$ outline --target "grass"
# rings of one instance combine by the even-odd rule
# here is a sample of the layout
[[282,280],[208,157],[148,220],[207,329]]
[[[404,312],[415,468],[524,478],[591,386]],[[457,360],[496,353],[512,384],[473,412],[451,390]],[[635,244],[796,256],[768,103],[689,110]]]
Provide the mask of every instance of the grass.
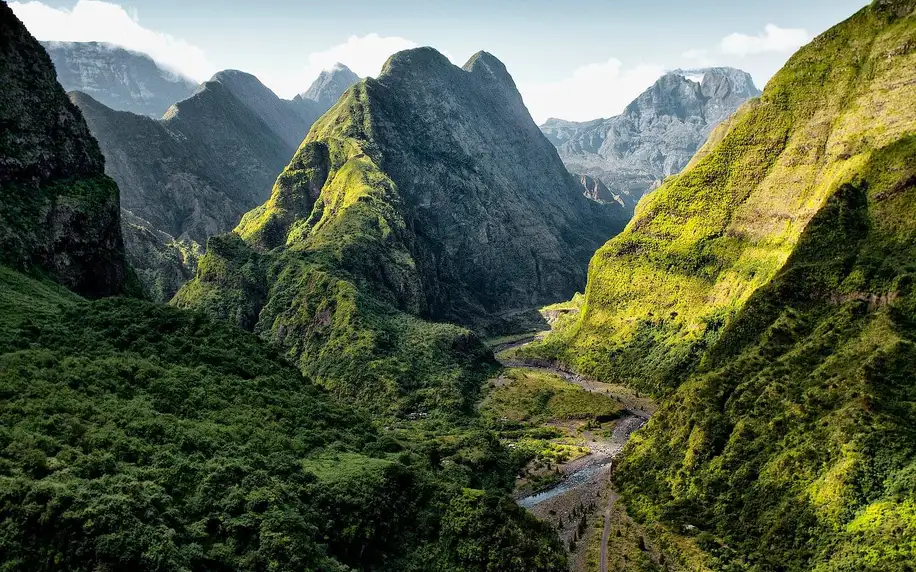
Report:
[[916,84],[908,80],[916,69],[914,2],[875,3],[804,47],[771,81],[760,100],[749,103],[691,166],[644,201],[629,228],[595,254],[580,320],[520,352],[567,363],[602,380],[624,382],[666,398],[646,428],[633,436],[614,478],[631,515],[643,528],[662,527],[674,557],[698,549],[713,568],[727,570],[907,570],[914,556],[912,521],[914,448],[912,366],[916,317],[913,299],[916,178]]
[[525,426],[538,426],[548,421],[577,420],[597,420],[608,421],[620,417],[624,410],[622,405],[607,395],[589,392],[554,375],[536,370],[513,368],[504,371],[495,385],[487,391],[479,407],[481,414],[492,423],[502,420]]

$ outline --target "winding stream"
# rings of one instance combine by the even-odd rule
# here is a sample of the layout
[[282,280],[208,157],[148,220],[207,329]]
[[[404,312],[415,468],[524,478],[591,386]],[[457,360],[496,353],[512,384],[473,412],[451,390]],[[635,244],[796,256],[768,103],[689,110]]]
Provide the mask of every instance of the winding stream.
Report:
[[[589,487],[598,486],[599,479],[595,478],[607,472],[612,468],[614,459],[619,455],[632,433],[644,425],[651,415],[651,407],[640,404],[628,406],[627,415],[618,421],[610,439],[593,440],[588,446],[592,452],[587,456],[572,462],[562,481],[550,488],[519,499],[518,504],[525,508],[530,509],[553,498],[581,487]],[[529,369],[548,373],[559,377],[588,391],[598,393],[610,393],[607,385],[545,363],[507,359],[498,359],[504,367]],[[495,354],[528,344],[535,339],[532,338],[506,344],[493,349]]]

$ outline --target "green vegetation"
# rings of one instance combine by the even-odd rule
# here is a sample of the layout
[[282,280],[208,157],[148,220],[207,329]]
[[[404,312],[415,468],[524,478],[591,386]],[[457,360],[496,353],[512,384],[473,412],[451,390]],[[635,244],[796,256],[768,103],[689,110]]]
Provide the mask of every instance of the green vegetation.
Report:
[[667,398],[644,430],[634,434],[614,478],[629,511],[654,541],[679,560],[728,571],[907,571],[916,557],[916,424],[916,389],[913,380],[916,351],[916,120],[916,4],[911,0],[879,0],[801,49],[771,81],[761,98],[748,104],[699,155],[690,168],[644,200],[628,230],[601,249],[593,260],[581,318],[525,352],[568,363],[599,378],[626,382]]
[[810,223],[786,266],[771,283],[757,292],[707,355],[699,371],[662,407],[647,434],[638,436],[617,478],[641,518],[693,524],[707,533],[707,550],[727,562],[757,570],[785,569],[792,570],[903,570],[916,556],[914,516],[916,451],[913,416],[916,411],[916,389],[912,382],[916,351],[915,249],[916,225],[911,215],[916,205],[916,135],[873,153],[854,180],[842,186]]
[[473,447],[487,438],[469,433],[449,445],[420,440],[404,443],[378,432],[367,420],[319,389],[259,338],[197,314],[123,298],[87,302],[54,285],[0,267],[0,496],[2,567],[8,570],[134,568],[146,569],[331,570],[565,570],[565,555],[553,532],[505,499],[516,466],[500,460],[501,447]]
[[[233,234],[211,239],[196,276],[172,301],[179,307],[197,309],[228,320],[276,344],[306,374],[339,397],[395,419],[419,412],[455,418],[471,413],[483,382],[497,366],[485,345],[467,329],[447,324],[466,324],[483,333],[500,333],[539,316],[519,311],[570,294],[582,283],[587,256],[620,225],[612,207],[600,207],[584,198],[547,141],[540,135],[502,64],[488,54],[479,54],[462,70],[428,47],[393,55],[378,79],[368,79],[350,88],[329,112],[318,120],[275,185],[269,201],[245,215]],[[463,129],[442,129],[441,116],[445,113]],[[532,137],[506,139],[508,133],[529,132]],[[464,132],[466,140],[457,140],[451,133]],[[483,150],[503,149],[496,155]]]
[[550,420],[598,420],[607,421],[620,417],[625,407],[609,396],[589,392],[554,375],[530,369],[508,369],[498,379],[498,385],[488,391],[480,405],[480,413],[493,424],[500,421],[530,426],[538,426]]
[[104,173],[104,160],[79,111],[72,105],[56,80],[55,70],[43,48],[29,33],[4,2],[0,7],[0,83],[0,169],[0,264],[39,276],[47,276],[84,296],[97,297],[128,292],[140,293],[136,279],[125,263],[119,228],[118,187]]
[[688,376],[757,289],[769,283],[791,255],[809,221],[832,195],[861,169],[872,152],[891,144],[916,128],[916,86],[900,77],[912,77],[914,67],[912,2],[876,3],[818,38],[794,56],[770,82],[761,98],[748,103],[700,153],[690,168],[645,198],[627,229],[597,252],[591,265],[586,300],[578,322],[526,350],[528,354],[557,360],[604,381],[629,383],[657,395],[667,394]]

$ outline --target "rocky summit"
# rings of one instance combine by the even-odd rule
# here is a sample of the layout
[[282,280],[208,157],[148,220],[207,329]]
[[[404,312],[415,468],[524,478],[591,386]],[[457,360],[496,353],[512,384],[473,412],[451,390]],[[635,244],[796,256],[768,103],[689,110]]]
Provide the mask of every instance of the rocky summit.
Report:
[[581,123],[550,119],[540,128],[557,147],[561,157],[571,172],[592,177],[601,181],[632,210],[643,195],[658,186],[666,177],[680,172],[707,139],[714,128],[730,116],[747,100],[760,94],[748,73],[733,68],[708,68],[696,70],[677,70],[666,74],[635,100],[618,116]]
[[118,187],[104,172],[104,159],[80,112],[69,100],[57,81],[53,65],[41,45],[31,37],[5,2],[0,7],[0,162],[0,262],[31,273],[46,274],[80,294],[95,297],[125,292],[132,275],[125,263],[120,228]]
[[325,109],[330,109],[339,99],[346,89],[360,81],[360,77],[342,63],[336,63],[332,68],[322,71],[306,92],[301,94],[302,98],[311,100]]
[[[287,349],[308,372],[320,369],[330,386],[345,380],[346,391],[383,398],[390,385],[429,379],[429,372],[409,369],[420,364],[396,365],[411,339],[435,340],[451,355],[466,356],[478,351],[468,332],[431,325],[425,320],[448,321],[491,332],[516,312],[567,297],[583,286],[587,261],[596,246],[620,230],[626,218],[620,205],[589,202],[531,119],[512,80],[502,63],[487,53],[478,53],[461,69],[431,48],[418,48],[393,55],[377,79],[365,79],[347,92],[338,104],[315,125],[291,163],[277,181],[270,200],[244,217],[233,236],[212,241],[196,278],[175,297],[178,305],[209,310],[259,332]],[[353,335],[366,346],[361,354],[351,353]],[[360,365],[367,359],[387,365]]]
[[103,174],[103,158],[80,115],[56,80],[49,56],[17,20],[5,2],[0,2],[0,347],[0,568],[7,570],[177,570],[444,572],[496,570],[554,572],[568,571],[566,554],[552,527],[522,510],[508,495],[519,463],[471,416],[437,428],[438,435],[399,438],[350,403],[341,402],[297,371],[278,348],[221,320],[118,294],[125,293],[123,253],[120,247],[117,185]]
[[110,108],[158,118],[174,103],[190,96],[197,89],[198,82],[166,69],[147,55],[109,44],[97,42],[43,42],[42,44],[50,56],[56,70],[58,80],[65,90],[84,92]]

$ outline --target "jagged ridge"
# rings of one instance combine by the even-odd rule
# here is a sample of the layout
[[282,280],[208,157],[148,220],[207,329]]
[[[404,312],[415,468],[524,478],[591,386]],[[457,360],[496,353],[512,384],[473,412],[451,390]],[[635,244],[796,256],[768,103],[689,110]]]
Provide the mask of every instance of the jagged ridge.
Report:
[[620,227],[613,208],[588,202],[530,118],[505,67],[489,54],[478,54],[462,70],[428,47],[393,55],[378,78],[359,82],[317,123],[284,173],[279,177],[270,200],[244,217],[236,232],[242,237],[213,240],[196,279],[175,298],[179,305],[207,309],[249,327],[288,349],[298,363],[328,386],[377,406],[393,403],[403,409],[417,400],[438,408],[467,408],[472,404],[485,350],[468,332],[453,327],[426,323],[420,318],[493,325],[492,314],[524,308],[572,294],[581,283],[589,251]]

